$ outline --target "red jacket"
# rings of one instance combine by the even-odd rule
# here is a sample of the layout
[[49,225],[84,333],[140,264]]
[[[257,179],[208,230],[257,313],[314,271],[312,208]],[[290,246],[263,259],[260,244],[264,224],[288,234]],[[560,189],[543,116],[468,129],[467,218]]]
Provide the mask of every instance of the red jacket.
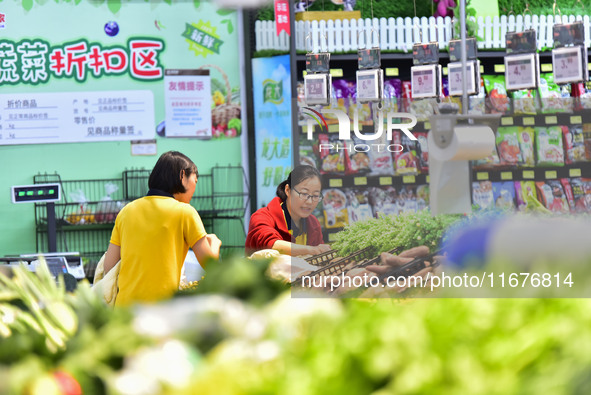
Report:
[[[283,240],[288,242],[292,242],[292,236],[290,233],[284,212],[281,205],[282,201],[279,197],[275,197],[267,206],[256,211],[250,218],[249,229],[245,244],[246,255],[249,255],[258,250],[267,249],[271,249],[274,243],[278,240]],[[318,220],[315,216],[311,215],[306,219],[307,237],[307,245],[316,246],[324,243],[320,224]]]

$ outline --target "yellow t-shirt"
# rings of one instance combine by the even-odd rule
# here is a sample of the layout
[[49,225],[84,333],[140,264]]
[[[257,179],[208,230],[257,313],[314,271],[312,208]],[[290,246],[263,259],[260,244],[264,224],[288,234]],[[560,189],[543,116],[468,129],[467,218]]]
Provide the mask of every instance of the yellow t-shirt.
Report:
[[207,234],[196,210],[188,204],[182,203],[170,197],[160,196],[147,196],[129,203],[121,210],[116,219],[110,242],[121,247],[121,266],[118,281],[119,292],[116,301],[117,306],[130,304],[136,302],[152,302],[170,297],[179,287],[181,271],[188,249]]

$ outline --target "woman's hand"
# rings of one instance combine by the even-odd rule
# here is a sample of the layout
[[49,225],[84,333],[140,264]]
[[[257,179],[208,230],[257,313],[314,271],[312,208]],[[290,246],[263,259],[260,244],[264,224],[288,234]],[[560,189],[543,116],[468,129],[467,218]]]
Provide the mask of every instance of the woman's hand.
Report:
[[214,234],[208,234],[199,240],[191,247],[195,254],[197,259],[202,267],[205,268],[205,263],[210,259],[219,259],[220,248],[222,243],[218,237]]
[[308,246],[308,248],[309,254],[313,255],[317,255],[331,250],[331,249],[330,245],[325,244],[321,244],[317,246]]

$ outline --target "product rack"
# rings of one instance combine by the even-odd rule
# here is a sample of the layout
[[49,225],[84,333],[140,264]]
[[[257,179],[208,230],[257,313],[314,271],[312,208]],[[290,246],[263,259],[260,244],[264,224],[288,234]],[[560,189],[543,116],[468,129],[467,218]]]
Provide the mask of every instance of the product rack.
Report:
[[326,252],[319,254],[313,256],[305,259],[309,264],[317,266],[324,266],[326,265],[337,256],[338,251],[336,250],[331,250]]

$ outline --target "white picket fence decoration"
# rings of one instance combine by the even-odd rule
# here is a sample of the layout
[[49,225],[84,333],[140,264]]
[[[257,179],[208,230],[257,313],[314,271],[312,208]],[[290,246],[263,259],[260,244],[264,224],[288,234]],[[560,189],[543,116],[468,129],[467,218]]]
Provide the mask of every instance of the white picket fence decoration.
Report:
[[[316,21],[296,21],[295,26],[296,50],[310,52],[326,51],[331,52],[347,52],[368,47],[378,46],[383,50],[397,50],[410,53],[414,43],[438,41],[440,49],[445,49],[453,35],[451,18],[432,17],[412,18],[400,18],[386,18]],[[495,17],[478,17],[476,20],[479,27],[478,34],[484,40],[477,42],[480,50],[505,48],[505,34],[509,31],[523,31],[532,28],[536,30],[538,49],[553,46],[552,28],[555,23],[571,23],[577,20],[582,20],[585,26],[587,47],[591,45],[590,19],[589,15],[555,15],[532,15],[526,14]],[[275,29],[275,21],[255,21],[256,50],[270,50],[289,51],[289,38],[285,32],[277,35]]]

